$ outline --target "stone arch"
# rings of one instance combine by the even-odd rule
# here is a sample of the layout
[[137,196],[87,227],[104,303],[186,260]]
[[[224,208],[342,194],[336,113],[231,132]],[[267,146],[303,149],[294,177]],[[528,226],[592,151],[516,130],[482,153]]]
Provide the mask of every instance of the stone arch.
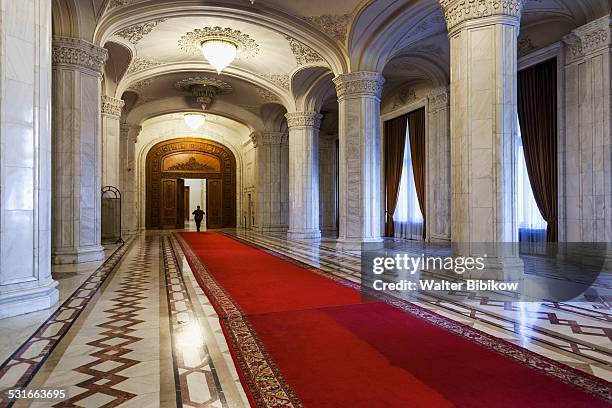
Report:
[[[194,178],[222,180],[222,227],[236,227],[236,159],[231,150],[222,144],[211,140],[198,138],[177,138],[156,143],[148,152],[146,158],[146,229],[162,228],[163,224],[161,217],[161,191],[163,179]],[[177,166],[164,167],[167,158],[179,155],[192,158],[196,156],[206,156],[218,161],[218,166],[191,166],[182,162]]]

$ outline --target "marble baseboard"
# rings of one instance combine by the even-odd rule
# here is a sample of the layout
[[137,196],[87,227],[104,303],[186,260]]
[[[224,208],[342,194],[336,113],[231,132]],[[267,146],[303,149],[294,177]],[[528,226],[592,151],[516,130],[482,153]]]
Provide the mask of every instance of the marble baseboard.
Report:
[[267,226],[257,226],[253,228],[256,231],[264,233],[273,233],[278,232],[282,233],[287,232],[288,228],[286,225],[269,225]]
[[337,245],[338,249],[354,251],[359,250],[371,250],[380,249],[384,247],[384,242],[383,238],[355,238],[339,237],[337,241]]
[[0,294],[0,319],[6,318],[50,308],[57,304],[59,300],[59,294],[56,281],[52,281],[47,285],[31,289],[22,290]]
[[320,230],[316,229],[305,229],[303,230],[299,229],[287,230],[287,235],[289,239],[317,239],[321,238],[321,234]]
[[89,262],[104,260],[104,248],[100,245],[95,247],[80,248],[65,250],[60,250],[52,251],[52,264],[58,265],[63,264],[71,264]]

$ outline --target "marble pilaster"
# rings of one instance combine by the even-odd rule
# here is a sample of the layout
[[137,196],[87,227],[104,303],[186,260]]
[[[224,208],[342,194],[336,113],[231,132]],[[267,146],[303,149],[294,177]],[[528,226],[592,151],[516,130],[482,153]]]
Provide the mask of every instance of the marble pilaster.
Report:
[[337,220],[336,197],[337,193],[336,182],[337,167],[336,146],[337,135],[324,134],[320,134],[319,143],[319,196],[320,218],[320,227],[322,232],[329,235],[334,235],[337,233],[336,224]]
[[102,180],[101,107],[101,87],[102,69],[108,55],[105,49],[76,38],[53,37],[53,46],[53,198],[52,261],[57,264],[86,262],[102,259],[104,255],[101,243],[101,194]]
[[51,4],[47,2],[24,2],[8,0],[0,0],[0,19],[2,26],[0,33],[0,87],[2,94],[0,101],[0,295],[0,319],[51,307],[58,302],[57,284],[51,277],[50,259],[51,241],[51,43]]
[[381,147],[380,124],[380,99],[384,78],[377,72],[356,72],[337,76],[333,81],[336,87],[339,105],[339,243],[346,248],[368,246],[382,246],[381,229],[382,224],[381,203]]
[[122,195],[122,234],[129,235],[136,233],[138,229],[138,214],[136,184],[136,143],[142,127],[132,124],[120,123],[120,146],[119,151],[120,155],[119,159],[120,177],[119,189]]
[[102,119],[102,186],[110,186],[119,187],[120,177],[120,168],[119,163],[120,157],[120,121],[121,111],[124,104],[124,100],[102,95],[101,107]]
[[289,238],[304,239],[319,238],[321,235],[319,227],[318,147],[319,131],[322,115],[316,112],[292,112],[285,115],[289,130],[289,227],[288,234]]
[[445,16],[449,33],[451,54],[451,209],[452,213],[451,232],[453,247],[457,255],[470,256],[487,255],[486,274],[493,278],[519,278],[522,273],[522,264],[518,256],[518,244],[500,244],[518,241],[516,214],[516,192],[514,150],[514,139],[517,129],[517,39],[524,0],[467,2],[460,0],[440,0]]
[[427,240],[432,241],[450,241],[450,231],[451,220],[450,215],[450,193],[451,189],[450,182],[451,177],[450,164],[450,97],[448,87],[441,87],[430,92],[428,98],[427,163],[426,175],[427,207]]

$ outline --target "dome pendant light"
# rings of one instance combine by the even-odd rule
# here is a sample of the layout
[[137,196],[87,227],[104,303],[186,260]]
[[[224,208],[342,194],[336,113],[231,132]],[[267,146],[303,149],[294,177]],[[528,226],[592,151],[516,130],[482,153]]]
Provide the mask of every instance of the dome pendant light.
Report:
[[237,53],[237,46],[232,42],[219,39],[205,40],[201,45],[202,52],[207,61],[216,69],[218,74],[221,74],[222,70],[231,64],[236,57]]

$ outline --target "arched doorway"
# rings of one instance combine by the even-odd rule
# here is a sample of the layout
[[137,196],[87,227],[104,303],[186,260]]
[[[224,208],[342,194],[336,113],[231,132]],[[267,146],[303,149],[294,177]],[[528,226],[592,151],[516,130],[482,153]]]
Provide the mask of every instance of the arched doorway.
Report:
[[178,138],[158,143],[151,148],[146,157],[146,229],[183,228],[185,209],[184,210],[183,191],[184,179],[207,179],[207,226],[211,228],[236,227],[236,160],[232,152],[222,144],[207,139],[193,138]]

